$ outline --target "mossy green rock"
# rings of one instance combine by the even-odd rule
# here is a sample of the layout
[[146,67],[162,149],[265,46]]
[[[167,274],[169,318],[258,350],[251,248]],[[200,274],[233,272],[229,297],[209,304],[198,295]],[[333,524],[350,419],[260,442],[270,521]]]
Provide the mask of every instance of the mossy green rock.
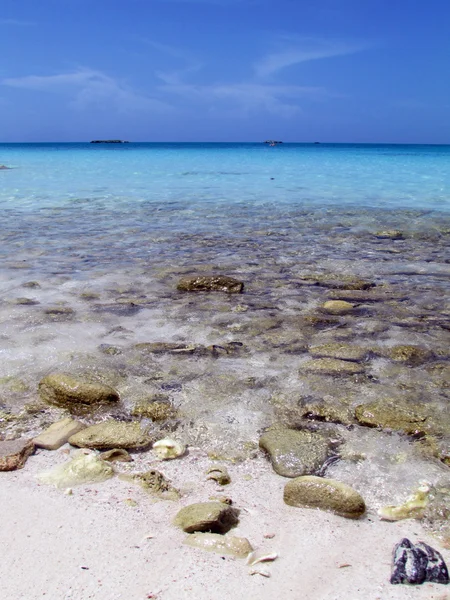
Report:
[[289,505],[297,507],[308,508],[318,508],[322,510],[329,511],[341,516],[348,518],[357,519],[365,513],[365,502],[358,492],[349,486],[341,482],[335,480],[312,476],[299,477],[287,483],[284,489],[284,502]]
[[42,379],[39,384],[39,393],[42,400],[50,404],[66,408],[70,410],[100,404],[106,404],[119,401],[119,395],[117,391],[111,387],[100,383],[94,383],[88,382],[81,378],[63,373],[56,373],[47,376]]
[[202,532],[209,532],[223,534],[230,530],[238,521],[237,511],[228,505],[221,502],[204,502],[190,505],[180,510],[177,514],[173,523],[187,533]]
[[148,447],[151,443],[151,440],[147,434],[142,431],[140,424],[134,422],[130,423],[112,420],[108,420],[91,426],[70,437],[68,442],[74,446],[98,449],[113,449],[117,448],[132,449],[139,449]]
[[361,374],[365,371],[364,367],[360,364],[354,362],[332,358],[320,358],[316,359],[312,359],[301,364],[300,372],[323,374],[323,375],[346,376]]
[[349,344],[332,342],[325,344],[309,347],[309,351],[310,355],[316,358],[330,358],[358,362],[365,360],[369,353],[369,350],[360,346]]
[[373,427],[387,428],[404,432],[408,434],[415,434],[428,431],[427,416],[422,408],[416,405],[409,405],[401,401],[392,399],[385,399],[357,406],[355,410],[355,416],[359,423],[366,426]]
[[299,431],[280,427],[269,430],[263,434],[259,441],[259,446],[269,454],[274,471],[282,476],[291,478],[313,473],[319,470],[327,458],[329,451],[329,443],[327,439],[320,434],[307,431]]
[[192,292],[207,291],[217,291],[229,293],[241,293],[244,287],[244,283],[231,277],[225,276],[206,276],[200,275],[198,276],[184,278],[179,281],[177,288],[180,291]]
[[432,358],[432,353],[424,348],[413,345],[397,345],[388,349],[386,353],[387,357],[396,362],[403,363],[412,366],[423,364]]

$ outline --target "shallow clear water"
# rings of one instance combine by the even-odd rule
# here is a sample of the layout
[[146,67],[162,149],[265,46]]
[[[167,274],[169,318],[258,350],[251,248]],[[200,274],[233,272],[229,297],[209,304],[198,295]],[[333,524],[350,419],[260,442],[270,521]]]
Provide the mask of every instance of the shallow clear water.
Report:
[[[90,373],[118,388],[124,402],[117,416],[128,419],[130,407],[138,400],[163,391],[180,411],[180,421],[169,424],[185,441],[228,455],[247,455],[256,446],[261,429],[277,421],[295,423],[304,404],[313,400],[351,407],[383,397],[425,404],[432,401],[443,410],[448,403],[450,252],[450,146],[279,145],[273,149],[262,144],[137,144],[115,145],[65,144],[4,145],[0,145],[0,163],[13,168],[0,171],[1,226],[0,231],[0,402],[6,411],[19,412],[25,403],[37,401],[37,382],[48,372]],[[372,430],[357,426],[350,431],[338,424],[335,431],[370,459],[356,465],[343,460],[332,468],[335,475],[354,482],[379,501],[389,495],[378,482],[388,480],[400,496],[428,473],[434,482],[447,473],[444,463],[424,461],[408,438],[379,433],[375,443]],[[327,324],[312,325],[307,317],[321,315],[321,305],[333,295],[330,289],[304,279],[318,273],[341,279],[351,275],[366,279],[393,296],[385,302],[357,302],[354,313]],[[365,377],[348,379],[300,373],[310,346],[339,340],[377,350],[367,363]],[[223,357],[146,354],[135,347],[137,343],[162,341],[201,345],[242,342],[243,352]],[[245,282],[244,294],[182,294],[175,289],[181,276],[199,273],[229,274]],[[420,366],[398,365],[387,360],[382,350],[398,344],[420,345],[434,357]],[[22,427],[39,429],[50,414],[44,413]],[[401,240],[376,235],[381,230],[402,230]],[[394,456],[406,456],[405,463],[386,461],[386,447]],[[117,354],[104,353],[105,344],[116,348]]]

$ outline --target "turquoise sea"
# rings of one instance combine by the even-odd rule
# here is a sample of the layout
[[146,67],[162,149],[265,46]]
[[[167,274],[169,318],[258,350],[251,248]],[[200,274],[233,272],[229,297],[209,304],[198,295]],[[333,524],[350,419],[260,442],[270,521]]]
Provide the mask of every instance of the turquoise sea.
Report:
[[[180,413],[177,421],[149,426],[167,428],[186,443],[212,449],[220,455],[246,455],[257,447],[259,433],[274,422],[295,423],[316,406],[329,407],[333,425],[355,454],[372,457],[364,462],[338,461],[328,471],[364,491],[375,502],[395,501],[386,490],[396,489],[400,496],[413,488],[419,478],[438,482],[447,466],[420,458],[407,438],[355,425],[355,406],[385,399],[401,405],[432,406],[433,414],[447,415],[450,372],[449,328],[450,310],[450,146],[318,144],[186,144],[139,143],[115,144],[0,144],[0,163],[11,169],[0,170],[0,424],[8,436],[18,424],[2,415],[22,415],[21,431],[36,432],[57,416],[45,409],[23,414],[23,407],[38,402],[38,383],[45,374],[63,371],[107,382],[119,391],[122,401],[113,416],[129,421],[135,403],[162,393]],[[312,348],[338,342],[364,348],[361,373],[350,378],[305,371],[314,354]],[[244,294],[201,293],[193,294],[177,292],[179,278],[198,274],[225,274],[244,281]],[[335,316],[324,312],[324,302],[341,297],[353,303],[349,313]],[[152,352],[153,342],[185,344],[185,352]],[[443,458],[450,447],[450,425],[438,437]],[[420,348],[413,357],[393,351],[401,344]],[[389,457],[397,454],[405,459],[393,464]],[[242,350],[228,353],[229,343]],[[210,353],[212,344],[223,349]]]

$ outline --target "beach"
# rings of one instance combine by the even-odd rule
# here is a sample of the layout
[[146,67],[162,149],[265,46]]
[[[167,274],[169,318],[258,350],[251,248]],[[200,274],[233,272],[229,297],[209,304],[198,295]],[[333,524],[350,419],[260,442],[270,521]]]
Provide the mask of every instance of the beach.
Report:
[[[0,441],[34,438],[53,423],[70,416],[87,426],[111,420],[140,426],[151,441],[172,437],[188,449],[174,460],[160,460],[150,446],[129,451],[133,462],[113,463],[114,476],[103,482],[57,488],[35,477],[81,452],[68,443],[53,451],[38,448],[21,469],[0,473],[0,504],[4,520],[1,535],[5,554],[0,585],[2,596],[17,599],[141,599],[298,597],[313,600],[447,598],[446,586],[429,582],[414,586],[389,584],[394,546],[403,538],[425,541],[450,561],[448,514],[450,423],[447,413],[450,367],[449,332],[449,181],[445,166],[450,148],[422,146],[339,147],[236,145],[133,145],[108,149],[63,145],[2,145],[1,163],[13,167],[2,172],[1,290]],[[182,506],[228,497],[240,515],[238,525],[225,535],[246,537],[254,548],[277,553],[276,560],[258,564],[256,575],[244,560],[183,545],[187,535],[172,523]],[[314,474],[346,484],[363,497],[367,511],[356,520],[313,508],[288,506],[283,500],[284,486],[298,475]],[[42,380],[58,372],[112,389],[119,400],[81,412],[69,404],[51,402],[42,392]],[[274,428],[279,439],[298,431],[324,448],[322,459],[311,460],[312,449],[294,451],[301,470],[294,473],[261,439]],[[161,499],[123,476],[159,470],[178,491],[177,499]],[[380,519],[381,507],[400,506],[424,484],[428,489],[424,509],[393,522]],[[215,466],[227,468],[232,482],[221,486],[206,473]],[[222,276],[240,284],[227,290],[207,286]],[[200,278],[208,282],[200,291],[179,283]],[[148,406],[159,402],[167,415],[156,419]]]

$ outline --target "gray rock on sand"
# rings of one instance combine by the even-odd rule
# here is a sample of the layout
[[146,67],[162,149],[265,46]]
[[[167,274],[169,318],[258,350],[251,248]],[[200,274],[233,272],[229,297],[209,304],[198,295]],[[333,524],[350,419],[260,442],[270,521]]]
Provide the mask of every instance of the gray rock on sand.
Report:
[[274,428],[265,432],[261,437],[259,441],[259,446],[269,454],[273,468],[279,475],[292,478],[317,472],[322,466],[328,457],[330,446],[329,441],[322,435],[317,433],[306,431],[300,431],[284,428]]
[[244,287],[244,283],[231,277],[225,276],[206,276],[200,275],[198,276],[184,278],[179,281],[177,288],[180,291],[190,292],[211,291],[217,291],[229,293],[241,293]]
[[142,429],[139,423],[134,422],[130,423],[112,420],[107,420],[88,427],[69,438],[69,443],[75,446],[96,449],[142,449],[150,446],[152,440]]
[[49,404],[71,409],[101,404],[105,404],[119,401],[119,393],[111,387],[100,383],[90,383],[81,378],[67,374],[61,373],[56,373],[47,376],[42,379],[39,384],[39,392],[41,399]]
[[199,532],[188,535],[183,543],[189,546],[202,549],[208,551],[233,556],[237,558],[246,558],[253,549],[249,542],[246,538],[233,536],[226,536],[218,534],[205,532],[203,533]]
[[310,508],[318,508],[322,510],[329,511],[341,516],[348,518],[357,519],[365,513],[365,502],[358,492],[349,486],[339,481],[313,476],[305,476],[294,479],[286,484],[284,491],[284,502],[289,505],[297,507]]
[[34,442],[30,439],[22,438],[8,441],[0,441],[0,471],[10,471],[23,468],[27,459],[34,452],[35,448]]
[[56,450],[66,443],[71,436],[77,433],[86,427],[84,424],[69,417],[56,422],[51,425],[34,439],[34,442],[37,447],[49,450]]
[[223,534],[229,531],[232,527],[238,523],[238,515],[237,511],[228,505],[221,502],[206,502],[189,505],[180,510],[177,514],[173,523],[187,533],[202,532],[209,532]]

